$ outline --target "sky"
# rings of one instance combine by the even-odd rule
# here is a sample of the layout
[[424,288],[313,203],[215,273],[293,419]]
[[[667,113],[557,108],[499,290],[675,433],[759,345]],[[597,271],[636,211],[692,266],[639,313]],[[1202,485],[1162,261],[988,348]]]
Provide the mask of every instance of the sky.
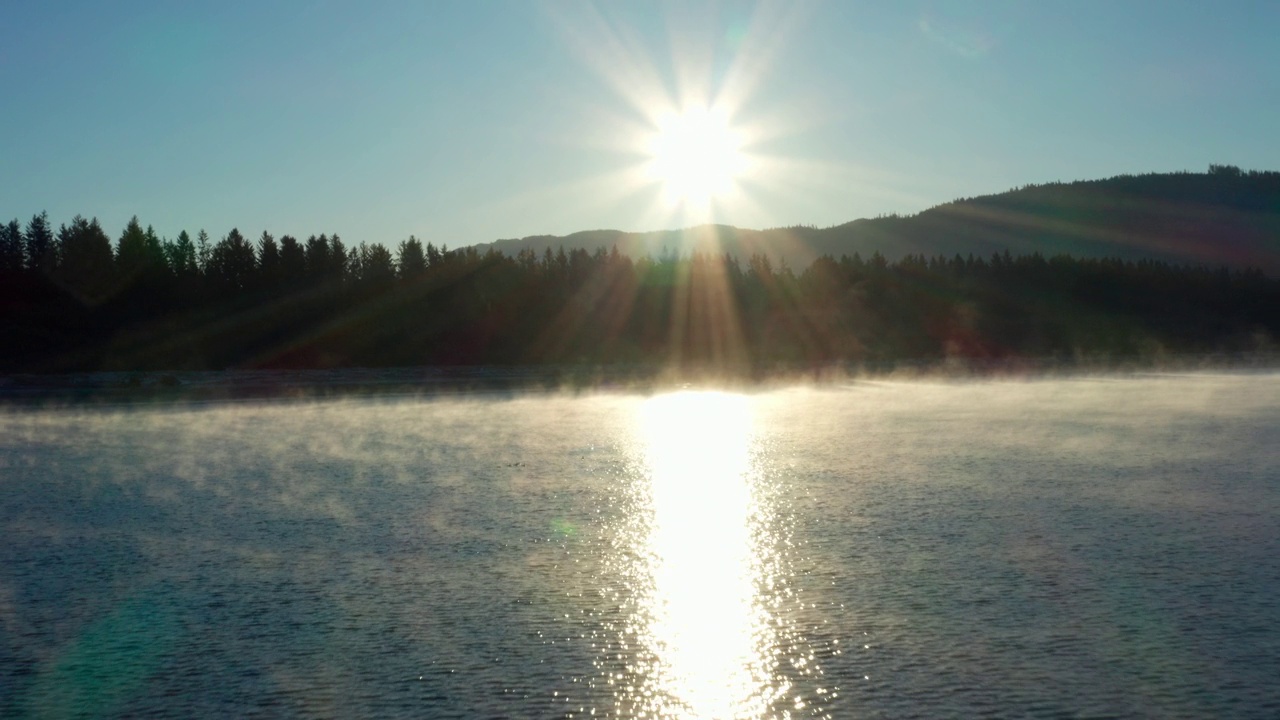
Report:
[[[0,218],[25,220],[45,209],[56,227],[78,214],[97,218],[114,238],[133,214],[166,238],[204,228],[216,239],[235,227],[246,235],[338,233],[346,243],[397,244],[410,235],[454,247],[506,238],[604,228],[645,231],[716,222],[757,229],[802,224],[823,227],[888,213],[914,213],[940,203],[1034,183],[1206,168],[1211,162],[1280,170],[1280,2],[964,1],[686,3],[459,0],[222,2],[5,0],[0,9]],[[691,112],[715,113],[739,160],[728,185],[695,201],[677,196],[652,167],[665,127]],[[699,154],[696,141],[679,152]]]

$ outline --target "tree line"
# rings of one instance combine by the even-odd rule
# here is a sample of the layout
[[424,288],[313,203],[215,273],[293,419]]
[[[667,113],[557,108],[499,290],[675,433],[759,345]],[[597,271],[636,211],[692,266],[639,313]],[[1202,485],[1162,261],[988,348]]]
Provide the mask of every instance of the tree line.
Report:
[[1169,353],[1240,352],[1269,348],[1280,329],[1280,282],[1256,270],[1232,270],[1154,261],[999,254],[982,257],[909,255],[892,263],[881,255],[823,256],[798,271],[761,253],[742,261],[727,254],[665,252],[657,257],[630,257],[615,250],[523,251],[514,256],[424,243],[412,236],[391,250],[380,244],[347,245],[336,235],[246,237],[236,228],[214,242],[205,231],[164,239],[133,217],[114,243],[95,219],[74,218],[54,231],[43,212],[24,225],[16,220],[0,226],[0,368],[9,371],[127,370],[447,365],[656,365],[751,373],[777,365],[890,364],[906,360],[1113,359]]

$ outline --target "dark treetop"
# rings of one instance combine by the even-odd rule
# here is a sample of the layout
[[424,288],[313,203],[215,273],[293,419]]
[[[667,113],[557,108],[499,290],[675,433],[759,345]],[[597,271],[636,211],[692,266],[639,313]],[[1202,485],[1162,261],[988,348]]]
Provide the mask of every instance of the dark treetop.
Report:
[[[248,238],[235,228],[215,241],[204,232],[165,240],[133,219],[114,244],[97,222],[78,217],[54,230],[43,212],[26,223],[0,224],[0,369],[11,372],[470,365],[659,366],[745,374],[776,366],[881,365],[902,361],[1118,358],[1167,354],[1269,350],[1280,331],[1280,222],[1280,173],[1249,173],[1217,165],[1207,174],[1155,175],[1036,187],[941,206],[912,217],[860,221],[834,228],[757,231],[702,227],[666,236],[673,244],[647,255],[620,233],[609,247],[521,247],[508,254],[494,246],[450,251],[411,237],[392,251],[378,244],[346,245],[338,236]],[[788,260],[799,246],[808,254],[802,265]]]

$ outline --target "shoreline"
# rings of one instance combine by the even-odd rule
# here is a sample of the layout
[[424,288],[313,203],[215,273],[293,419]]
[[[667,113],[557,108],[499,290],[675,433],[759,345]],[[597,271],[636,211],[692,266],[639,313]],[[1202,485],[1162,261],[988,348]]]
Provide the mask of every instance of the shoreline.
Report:
[[657,365],[613,366],[437,366],[386,368],[280,369],[173,371],[114,371],[50,374],[0,374],[0,407],[83,406],[127,404],[197,404],[244,401],[308,401],[374,397],[447,397],[471,395],[509,395],[557,392],[634,392],[646,394],[694,387],[749,391],[759,391],[799,385],[828,386],[864,381],[907,380],[962,381],[1029,380],[1105,375],[1139,375],[1153,373],[1255,372],[1280,371],[1280,353],[1252,353],[1089,359],[1021,358],[979,361],[955,359],[871,363],[781,364],[769,367],[706,368]]

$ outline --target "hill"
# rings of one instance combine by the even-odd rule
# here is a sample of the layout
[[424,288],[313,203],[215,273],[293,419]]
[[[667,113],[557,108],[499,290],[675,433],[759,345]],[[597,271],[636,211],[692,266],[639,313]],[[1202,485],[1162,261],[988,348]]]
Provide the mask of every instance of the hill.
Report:
[[956,200],[912,215],[862,219],[829,228],[794,227],[757,230],[718,225],[639,233],[610,230],[584,231],[565,236],[538,235],[480,245],[478,251],[493,249],[513,257],[525,249],[541,254],[547,249],[616,249],[633,257],[726,252],[743,260],[758,252],[801,269],[822,255],[868,257],[878,252],[892,262],[911,254],[982,257],[1006,251],[1016,255],[1147,258],[1179,263],[1261,269],[1269,275],[1280,276],[1280,172],[1242,171],[1234,166],[1214,165],[1205,173],[1173,173],[1119,176],[1106,179],[1026,186],[1003,193]]

